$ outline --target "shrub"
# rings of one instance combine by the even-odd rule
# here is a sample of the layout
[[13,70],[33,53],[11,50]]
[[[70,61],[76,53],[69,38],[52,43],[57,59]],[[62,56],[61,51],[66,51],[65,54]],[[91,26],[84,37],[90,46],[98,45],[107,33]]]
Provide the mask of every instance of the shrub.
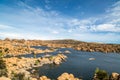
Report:
[[35,65],[37,65],[41,62],[38,60],[37,60],[35,61]]
[[109,77],[106,71],[105,70],[101,70],[98,68],[96,68],[95,73],[96,74],[98,79],[101,80],[108,80]]
[[12,72],[12,79],[10,80],[30,80],[30,77],[26,77],[24,73],[20,73],[16,74],[17,73]]
[[5,62],[4,63],[3,59],[0,58],[0,77],[3,76],[7,76],[7,70]]
[[3,57],[3,53],[1,51],[0,54],[0,59]]

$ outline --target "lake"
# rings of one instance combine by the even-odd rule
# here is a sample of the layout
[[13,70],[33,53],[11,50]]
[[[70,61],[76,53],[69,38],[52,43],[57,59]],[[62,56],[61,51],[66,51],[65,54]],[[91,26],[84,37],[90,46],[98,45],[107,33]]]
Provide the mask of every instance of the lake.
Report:
[[[63,73],[65,72],[74,74],[76,76],[74,77],[83,78],[83,80],[92,80],[92,78],[94,75],[95,70],[97,67],[101,69],[106,70],[110,75],[112,72],[116,72],[120,73],[120,54],[110,53],[107,54],[99,52],[85,52],[74,50],[70,48],[61,48],[56,51],[52,53],[49,54],[54,55],[56,55],[59,51],[63,52],[67,50],[68,50],[72,53],[69,54],[65,53],[64,54],[68,57],[66,61],[59,65],[52,65],[54,64],[45,65],[39,68],[37,68],[38,70],[39,76],[45,75],[50,78],[53,79],[55,79]],[[37,57],[43,56],[45,54],[37,54]],[[27,55],[25,56],[27,57],[31,57],[34,55],[29,54]],[[89,59],[92,58],[91,60]]]

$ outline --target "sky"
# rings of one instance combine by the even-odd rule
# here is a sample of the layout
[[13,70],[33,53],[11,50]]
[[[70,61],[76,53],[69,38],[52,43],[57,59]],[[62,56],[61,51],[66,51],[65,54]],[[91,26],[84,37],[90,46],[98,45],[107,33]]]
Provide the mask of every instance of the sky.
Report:
[[73,39],[82,41],[93,42],[111,43],[115,43],[120,44],[120,0],[0,0],[0,39],[3,39],[7,37],[13,39],[13,38],[22,39],[36,39],[45,40],[64,39]]

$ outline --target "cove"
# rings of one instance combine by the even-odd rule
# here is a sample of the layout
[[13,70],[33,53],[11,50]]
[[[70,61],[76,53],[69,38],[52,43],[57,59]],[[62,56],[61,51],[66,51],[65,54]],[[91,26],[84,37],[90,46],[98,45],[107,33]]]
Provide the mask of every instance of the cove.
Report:
[[[79,51],[69,48],[60,48],[55,51],[56,52],[49,53],[47,54],[54,55],[55,55],[61,52],[61,53],[65,54],[68,58],[67,57],[66,61],[59,65],[50,64],[44,65],[41,67],[34,68],[38,70],[37,71],[35,75],[39,76],[43,76],[44,75],[52,79],[55,79],[63,73],[65,73],[63,72],[72,73],[75,77],[82,78],[84,80],[92,80],[92,79],[94,75],[95,70],[97,67],[101,69],[106,70],[110,75],[113,71],[114,72],[120,73],[120,54],[114,53],[109,53],[105,54],[107,53],[95,52],[87,52]],[[35,55],[31,54],[26,54],[28,55],[20,55],[20,57],[32,57]],[[45,55],[44,53],[42,54],[36,54],[37,57],[41,57]],[[43,49],[47,49],[47,47],[43,47],[41,46],[39,47],[34,47],[36,48]],[[67,50],[71,52],[72,53],[66,54],[68,53],[63,53]],[[91,59],[92,57],[93,59],[93,60]]]
[[[76,76],[74,77],[82,78],[84,80],[92,80],[93,76],[94,76],[94,72],[97,67],[101,69],[106,70],[110,75],[112,72],[116,72],[120,73],[120,55],[118,54],[112,53],[104,54],[106,53],[94,52],[87,52],[77,51],[72,49],[64,48],[60,48],[62,49],[58,49],[58,50],[52,54],[56,54],[55,53],[57,54],[59,51],[63,51],[68,50],[72,53],[68,54],[64,54],[67,55],[68,58],[66,59],[68,60],[59,65],[52,65],[54,64],[45,65],[39,68],[38,69],[39,76],[45,75],[52,79],[55,79],[63,73],[65,72],[74,74]],[[91,58],[95,58],[95,60],[88,60]]]

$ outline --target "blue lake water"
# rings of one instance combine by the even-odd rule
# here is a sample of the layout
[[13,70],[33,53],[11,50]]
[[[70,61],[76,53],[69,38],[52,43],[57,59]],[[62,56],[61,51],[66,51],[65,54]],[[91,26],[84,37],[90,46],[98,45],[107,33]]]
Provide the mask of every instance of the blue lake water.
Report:
[[[62,63],[62,64],[58,66],[50,65],[44,65],[43,67],[39,68],[39,75],[42,76],[40,75],[45,75],[51,78],[55,78],[54,79],[56,78],[63,73],[66,72],[74,74],[77,77],[81,77],[85,80],[92,80],[93,75],[95,70],[97,67],[101,69],[105,70],[109,73],[116,72],[120,73],[120,55],[118,54],[112,53],[106,54],[98,52],[84,52],[78,51],[71,49],[66,49],[68,50],[72,53],[70,54],[66,54],[68,58],[67,57],[67,61]],[[95,60],[89,60],[89,58],[95,58]],[[65,49],[60,49],[63,50],[67,50]]]
[[[51,55],[55,55],[59,52],[65,52],[63,51],[68,50],[72,53],[68,54],[64,54],[69,58],[66,59],[68,60],[59,65],[55,65],[51,64],[49,65],[45,65],[37,69],[39,69],[39,76],[45,75],[52,79],[55,79],[63,73],[66,72],[71,73],[75,75],[75,77],[81,78],[82,76],[83,80],[92,80],[92,78],[94,74],[94,72],[97,67],[101,69],[106,70],[110,75],[112,72],[116,72],[120,73],[120,54],[111,53],[107,54],[98,52],[84,52],[75,50],[68,48],[61,48],[54,52],[50,53]],[[33,57],[33,55],[31,54],[27,54],[29,55],[25,55],[25,57]],[[40,57],[44,55],[45,54],[37,54],[37,57]],[[95,58],[95,60],[89,60],[89,58]]]
[[51,47],[43,46],[31,46],[31,48],[42,49],[42,50],[49,49]]

